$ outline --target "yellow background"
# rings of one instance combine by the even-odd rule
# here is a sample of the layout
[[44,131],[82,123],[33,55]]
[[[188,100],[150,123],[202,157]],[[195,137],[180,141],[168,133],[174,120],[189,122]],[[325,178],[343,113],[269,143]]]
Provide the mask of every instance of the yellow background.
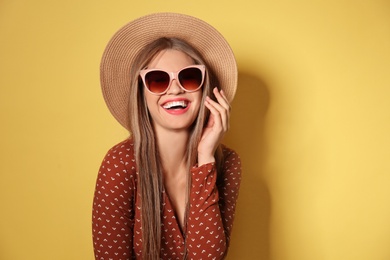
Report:
[[128,135],[110,115],[101,96],[99,81],[99,61],[107,41],[118,28],[132,19],[151,12],[168,11],[187,13],[208,21],[225,35],[235,52],[239,67],[239,89],[233,104],[233,116],[226,142],[240,153],[244,164],[244,173],[229,259],[316,260],[389,260],[390,255],[390,3],[386,0],[271,1],[259,0],[135,1],[71,0],[67,1],[39,0],[1,0],[0,5],[0,220],[0,259],[8,260],[41,259],[50,260],[93,259],[91,236],[91,206],[96,174],[104,153]]

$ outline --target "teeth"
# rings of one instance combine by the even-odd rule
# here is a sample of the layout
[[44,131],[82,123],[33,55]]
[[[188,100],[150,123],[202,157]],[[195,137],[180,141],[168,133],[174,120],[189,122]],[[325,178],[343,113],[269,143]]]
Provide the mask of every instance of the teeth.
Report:
[[171,101],[173,102],[169,102],[165,104],[164,104],[163,108],[168,109],[172,108],[173,107],[181,107],[186,108],[187,106],[187,102],[185,101]]

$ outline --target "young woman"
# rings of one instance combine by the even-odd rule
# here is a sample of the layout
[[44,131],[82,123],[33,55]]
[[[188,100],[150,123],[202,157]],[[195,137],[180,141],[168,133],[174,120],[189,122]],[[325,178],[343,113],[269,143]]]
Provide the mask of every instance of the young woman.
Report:
[[136,19],[118,31],[111,40],[104,53],[101,66],[101,78],[103,93],[108,107],[118,121],[130,131],[130,137],[110,149],[103,161],[98,174],[93,206],[93,234],[95,259],[221,259],[225,257],[228,249],[241,177],[240,159],[234,151],[222,145],[221,141],[229,126],[230,104],[235,92],[237,81],[237,71],[234,56],[224,38],[212,27],[199,19],[185,15],[170,13],[158,13]]

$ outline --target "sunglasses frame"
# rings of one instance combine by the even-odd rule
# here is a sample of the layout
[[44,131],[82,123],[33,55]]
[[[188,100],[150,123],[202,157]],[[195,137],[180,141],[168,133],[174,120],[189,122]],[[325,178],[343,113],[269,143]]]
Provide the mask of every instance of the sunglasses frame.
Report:
[[[154,95],[162,95],[166,93],[170,87],[172,83],[173,80],[176,79],[178,86],[186,92],[190,92],[189,93],[198,91],[203,85],[205,77],[206,70],[205,65],[191,65],[183,68],[176,72],[169,72],[165,70],[161,69],[142,69],[139,74],[147,91]],[[167,73],[169,76],[169,83],[165,90],[163,92],[159,93],[152,92],[147,85],[145,80],[146,74],[154,71],[161,71]],[[200,84],[199,87],[194,90],[188,90],[182,86],[178,77],[179,73],[188,68],[196,68],[200,70],[202,74],[202,79]]]

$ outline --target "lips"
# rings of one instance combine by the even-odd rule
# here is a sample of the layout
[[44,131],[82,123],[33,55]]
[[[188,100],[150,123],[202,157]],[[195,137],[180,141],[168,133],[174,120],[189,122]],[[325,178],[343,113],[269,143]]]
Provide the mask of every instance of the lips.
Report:
[[162,106],[163,109],[170,114],[175,115],[180,115],[185,113],[189,109],[190,105],[191,102],[187,99],[181,99],[168,100],[163,103]]

